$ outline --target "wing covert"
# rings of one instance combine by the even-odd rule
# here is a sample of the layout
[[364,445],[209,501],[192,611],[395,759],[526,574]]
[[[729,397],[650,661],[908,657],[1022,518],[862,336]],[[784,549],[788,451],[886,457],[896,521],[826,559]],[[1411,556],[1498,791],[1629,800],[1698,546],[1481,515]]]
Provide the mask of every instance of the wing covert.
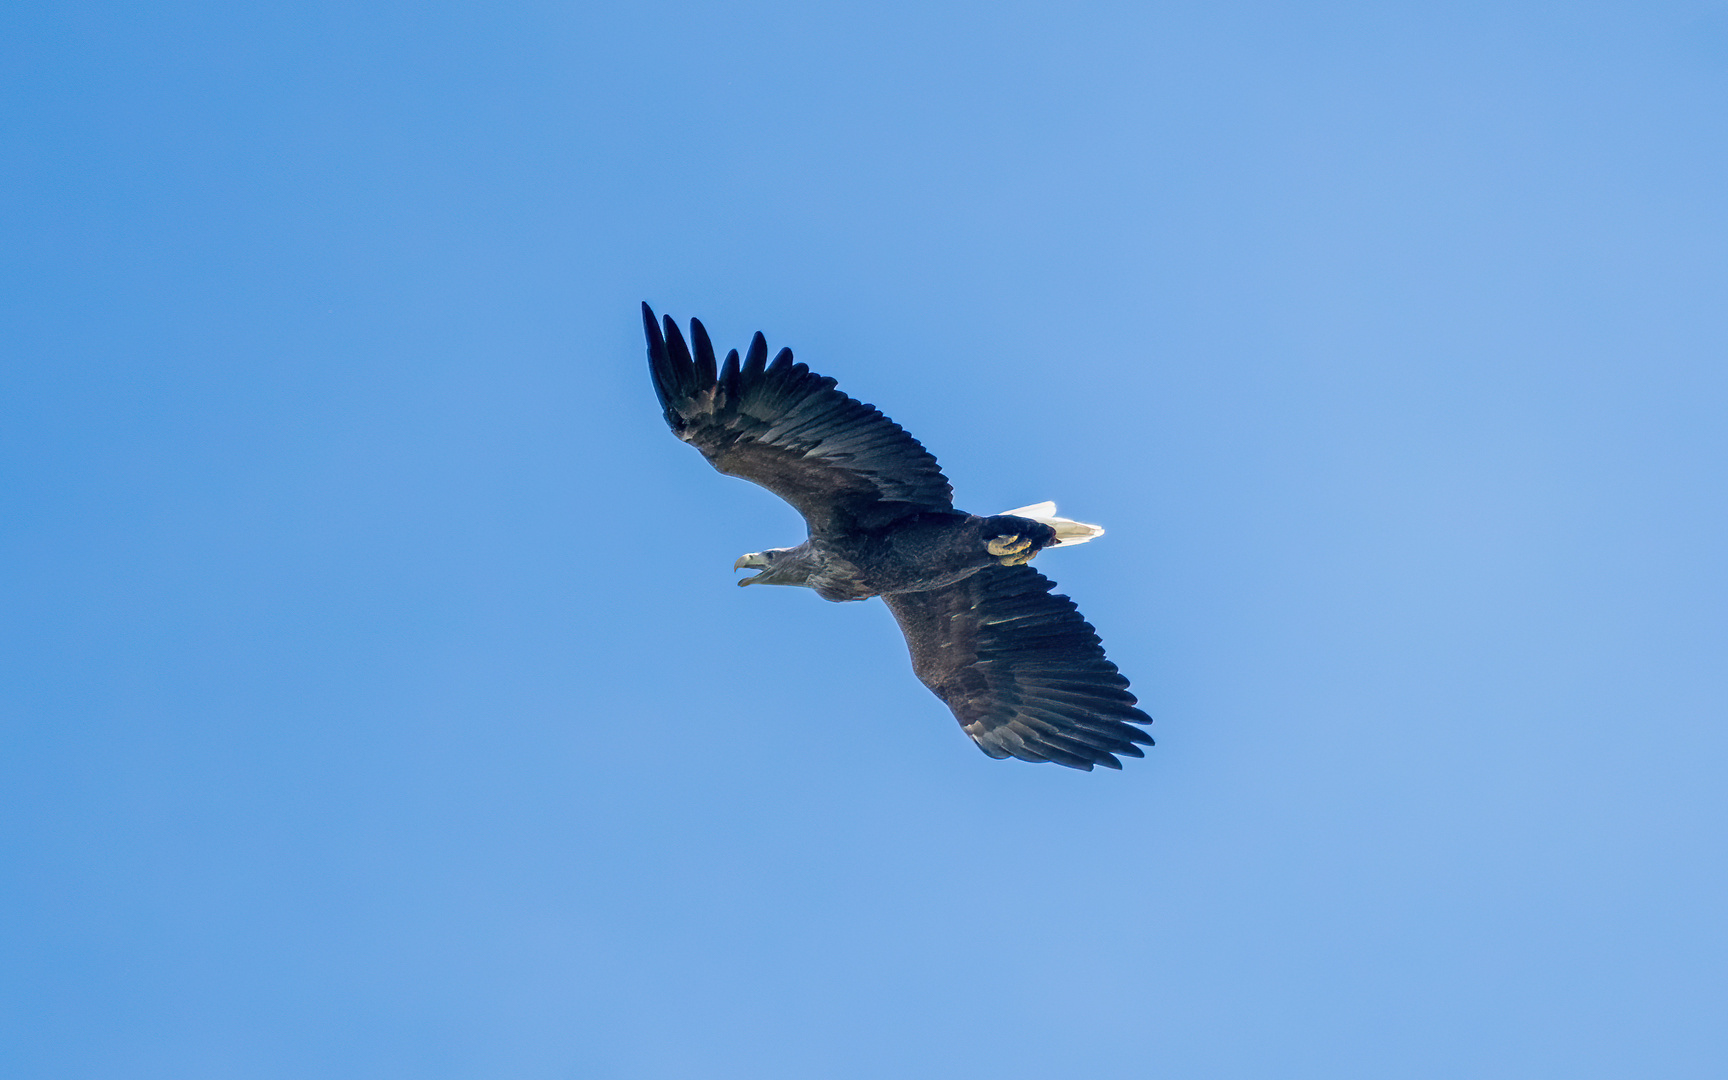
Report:
[[905,633],[917,677],[950,707],[968,735],[991,757],[1053,762],[1089,771],[1096,765],[1121,768],[1117,755],[1144,757],[1138,744],[1152,745],[1152,738],[1138,726],[1152,723],[1128,689],[1128,681],[1106,657],[1099,638],[1068,597],[1050,592],[1055,584],[1028,566],[988,568],[951,586],[926,592],[889,594],[883,597]]
[[769,364],[765,337],[757,332],[742,363],[734,349],[720,365],[702,323],[691,320],[692,351],[669,316],[661,327],[647,303],[642,306],[651,372],[667,424],[677,437],[696,446],[718,471],[757,483],[783,498],[803,515],[813,535],[880,529],[917,513],[952,510],[952,490],[933,457],[915,439],[878,410],[835,389],[837,380],[814,374],[785,348]]

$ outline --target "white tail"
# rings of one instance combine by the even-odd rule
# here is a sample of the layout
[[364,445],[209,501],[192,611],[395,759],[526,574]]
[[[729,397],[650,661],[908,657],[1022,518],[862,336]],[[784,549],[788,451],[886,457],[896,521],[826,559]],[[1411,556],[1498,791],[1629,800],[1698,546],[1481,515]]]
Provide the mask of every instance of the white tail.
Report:
[[1052,547],[1068,546],[1084,543],[1104,534],[1105,530],[1101,527],[1056,516],[1056,505],[1052,500],[1015,509],[1004,511],[1005,515],[1027,518],[1049,526],[1055,530],[1057,538]]

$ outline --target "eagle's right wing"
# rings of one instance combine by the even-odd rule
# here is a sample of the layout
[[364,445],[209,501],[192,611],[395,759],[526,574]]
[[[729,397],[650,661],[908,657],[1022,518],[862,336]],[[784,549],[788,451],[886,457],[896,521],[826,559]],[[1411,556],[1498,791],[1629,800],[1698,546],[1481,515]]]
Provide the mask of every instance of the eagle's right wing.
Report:
[[814,374],[784,348],[769,365],[765,337],[757,332],[741,367],[735,350],[720,367],[706,332],[698,320],[691,323],[694,357],[672,319],[664,319],[664,334],[647,303],[642,304],[651,373],[667,421],[675,435],[697,447],[718,471],[760,484],[789,502],[804,516],[813,535],[834,535],[860,529],[878,530],[917,513],[952,510],[952,490],[932,455],[905,431],[879,411],[836,390],[836,380]]
[[1029,566],[991,567],[944,589],[884,595],[907,640],[915,673],[951,709],[968,735],[991,757],[1053,762],[1088,771],[1095,765],[1120,768],[1116,754],[1143,757],[1139,745],[1154,742],[1139,726],[1152,723],[1128,690],[1128,682],[1107,658],[1097,635],[1068,597],[1052,593],[1053,583]]

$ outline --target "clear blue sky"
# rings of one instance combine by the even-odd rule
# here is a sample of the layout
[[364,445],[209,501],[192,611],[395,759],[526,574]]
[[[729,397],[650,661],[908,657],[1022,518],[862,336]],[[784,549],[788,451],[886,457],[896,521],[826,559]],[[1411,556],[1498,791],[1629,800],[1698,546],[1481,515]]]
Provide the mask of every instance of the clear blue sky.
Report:
[[[0,1072],[10,1078],[598,1078],[1689,1078],[1728,1076],[1728,492],[1728,6],[1710,2],[927,4],[166,3],[12,4],[0,18],[0,482]],[[1157,720],[1158,747],[1117,775],[986,760],[913,676],[886,610],[731,584],[737,555],[802,539],[800,520],[768,493],[717,475],[663,429],[644,364],[639,301],[742,345],[756,329],[907,426],[941,458],[963,507],[988,512],[1049,498],[1110,535],[1038,564],[1077,599]]]

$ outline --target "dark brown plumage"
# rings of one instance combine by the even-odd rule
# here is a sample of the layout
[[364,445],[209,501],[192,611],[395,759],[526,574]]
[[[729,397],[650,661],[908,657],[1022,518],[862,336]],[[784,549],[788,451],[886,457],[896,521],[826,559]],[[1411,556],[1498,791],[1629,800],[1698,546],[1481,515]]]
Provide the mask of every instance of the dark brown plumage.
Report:
[[836,380],[813,373],[784,349],[768,364],[766,339],[758,332],[743,360],[733,350],[721,365],[700,322],[691,320],[691,348],[670,318],[660,324],[647,304],[642,305],[651,372],[667,423],[679,438],[697,447],[717,470],[767,487],[799,510],[810,529],[804,544],[745,555],[735,565],[763,571],[739,582],[807,586],[831,601],[882,596],[902,627],[918,678],[949,706],[967,734],[991,757],[1053,762],[1078,769],[1121,768],[1117,755],[1140,757],[1153,740],[1138,726],[1151,723],[1073,603],[1026,563],[1045,547],[1086,541],[1103,530],[1053,516],[1054,506],[983,518],[953,509],[951,486],[924,447],[879,411],[836,390]]

